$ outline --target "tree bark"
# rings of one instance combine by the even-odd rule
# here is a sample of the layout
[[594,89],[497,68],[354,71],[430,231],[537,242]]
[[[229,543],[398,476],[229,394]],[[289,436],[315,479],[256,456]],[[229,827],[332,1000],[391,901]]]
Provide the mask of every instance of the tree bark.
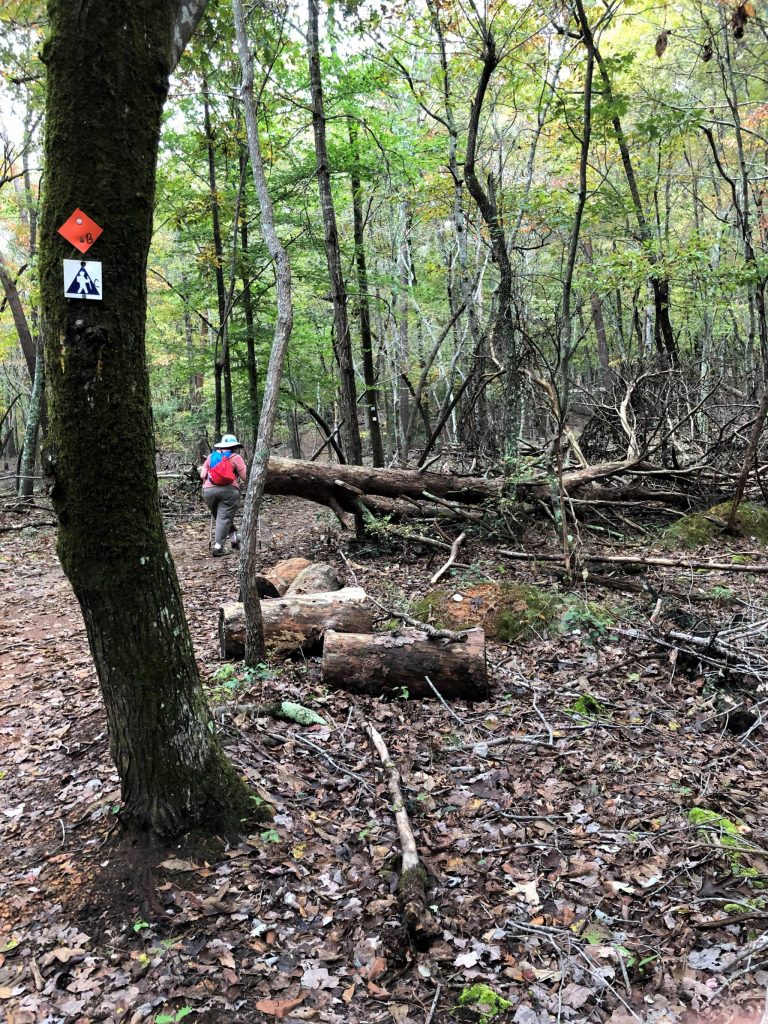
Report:
[[[122,819],[135,827],[176,835],[192,828],[214,831],[236,829],[250,805],[246,788],[222,753],[203,695],[176,575],[163,531],[158,496],[145,344],[147,254],[151,238],[156,162],[161,119],[177,37],[178,0],[109,0],[85,6],[50,0],[50,31],[43,55],[48,66],[44,197],[39,240],[46,369],[51,417],[46,464],[59,523],[58,554],[83,612],[89,641],[106,706],[110,747],[122,784]],[[82,201],[87,182],[87,211],[105,230],[88,256],[102,261],[103,301],[66,300],[62,287],[62,258],[73,254],[56,229]]]
[[242,93],[251,166],[260,209],[262,232],[269,254],[275,265],[277,292],[277,316],[265,383],[256,446],[251,464],[243,511],[242,529],[243,535],[240,568],[240,583],[246,619],[245,658],[247,666],[256,666],[265,656],[265,647],[259,595],[256,585],[258,544],[256,527],[267,474],[270,447],[278,410],[279,393],[283,367],[293,324],[293,312],[291,290],[291,267],[287,253],[277,234],[273,208],[267,185],[259,134],[256,107],[253,92],[254,84],[253,57],[249,49],[241,0],[231,0],[242,74]]
[[16,283],[0,252],[0,282],[13,318],[16,331],[29,374],[30,383],[34,381],[37,355],[35,341],[26,316]]
[[[242,300],[246,329],[246,355],[248,379],[250,423],[254,448],[257,442],[260,413],[258,370],[255,341],[255,324],[248,263],[249,242],[247,212],[243,208],[241,228],[241,245],[243,265],[242,270]],[[241,179],[243,179],[247,157],[245,153],[241,153]]]
[[34,379],[27,416],[19,476],[18,495],[20,499],[31,500],[34,490],[34,472],[36,459],[38,435],[41,419],[44,390],[44,359],[39,351],[36,362]]
[[365,399],[373,465],[378,468],[384,465],[384,455],[379,416],[376,377],[373,355],[373,343],[370,318],[370,301],[364,239],[364,222],[362,206],[362,187],[360,177],[356,127],[350,119],[349,126],[349,135],[353,158],[353,170],[350,177],[353,206],[353,224],[357,278],[359,295],[357,302],[360,324],[362,362],[365,385]]
[[326,256],[330,281],[334,315],[334,347],[340,375],[340,417],[343,421],[341,432],[346,461],[358,465],[362,463],[362,448],[357,417],[357,404],[353,357],[348,317],[346,288],[344,280],[336,219],[331,187],[319,50],[318,25],[318,0],[308,0],[308,50],[312,107],[312,117],[317,165],[317,175],[324,229]]
[[226,293],[223,268],[223,251],[218,194],[216,184],[216,175],[214,141],[214,135],[211,122],[207,80],[203,78],[204,127],[208,168],[208,176],[215,264],[214,268],[217,294],[218,326],[216,340],[214,370],[215,394],[214,431],[218,440],[222,433],[222,423],[226,422],[227,432],[234,433],[232,409],[231,380],[227,371],[229,355],[227,340],[226,307]]
[[425,633],[405,628],[397,633],[366,634],[328,629],[323,647],[323,680],[327,685],[361,695],[395,697],[403,696],[406,689],[408,697],[431,698],[435,695],[424,677],[428,677],[443,698],[473,701],[484,700],[488,698],[488,687],[484,632],[480,629],[470,630],[464,643],[443,644],[427,638]]
[[[479,444],[486,433],[488,425],[485,409],[485,389],[492,376],[485,373],[489,354],[498,368],[508,374],[504,397],[502,431],[509,451],[516,449],[518,411],[520,398],[519,361],[512,318],[512,292],[513,278],[504,225],[497,201],[496,184],[492,171],[487,176],[487,192],[481,184],[476,169],[481,114],[491,78],[500,62],[494,35],[489,23],[483,18],[478,18],[478,27],[482,40],[482,68],[470,111],[464,169],[467,188],[477,206],[490,238],[492,259],[498,269],[498,282],[495,295],[495,313],[489,339],[481,331],[473,347],[473,361],[466,379],[472,378],[472,390],[468,390],[461,416],[465,424],[474,423],[476,428],[474,442]],[[479,402],[477,413],[472,414]]]
[[[310,653],[321,648],[326,630],[367,632],[372,629],[373,617],[365,592],[360,588],[346,588],[334,592],[285,597],[264,601],[261,606],[264,634],[267,652],[275,658],[286,658],[301,652]],[[227,659],[238,659],[243,657],[245,650],[245,614],[242,604],[234,602],[223,605],[219,611],[219,633],[221,657]]]

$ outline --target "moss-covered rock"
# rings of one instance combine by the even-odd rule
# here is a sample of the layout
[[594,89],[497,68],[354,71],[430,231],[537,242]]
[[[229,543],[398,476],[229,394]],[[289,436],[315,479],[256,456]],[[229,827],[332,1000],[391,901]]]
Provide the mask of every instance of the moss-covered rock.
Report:
[[562,596],[530,585],[505,583],[501,584],[490,583],[450,590],[441,589],[430,592],[412,604],[411,612],[416,618],[442,628],[459,630],[482,625],[487,637],[504,642],[526,639],[546,629],[560,613],[563,607]]
[[[690,549],[707,545],[724,533],[731,508],[731,502],[724,502],[706,511],[686,516],[665,530],[663,537],[666,546],[673,548],[683,548]],[[768,543],[768,509],[763,505],[746,502],[740,505],[737,513],[735,527],[738,535],[749,538],[753,537],[763,543]]]

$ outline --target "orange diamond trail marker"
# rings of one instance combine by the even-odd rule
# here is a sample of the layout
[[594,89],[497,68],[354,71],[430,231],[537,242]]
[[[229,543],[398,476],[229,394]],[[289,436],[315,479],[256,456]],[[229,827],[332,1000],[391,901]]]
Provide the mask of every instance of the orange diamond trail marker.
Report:
[[103,229],[94,221],[78,208],[73,213],[58,229],[58,233],[61,235],[82,253],[86,252],[102,233]]

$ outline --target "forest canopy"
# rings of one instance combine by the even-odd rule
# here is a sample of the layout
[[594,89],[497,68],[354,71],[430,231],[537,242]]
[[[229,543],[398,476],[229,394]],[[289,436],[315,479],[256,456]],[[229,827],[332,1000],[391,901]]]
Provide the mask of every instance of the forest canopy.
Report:
[[[363,451],[371,453],[370,404],[376,405],[387,460],[412,461],[444,418],[441,440],[493,459],[516,459],[521,440],[543,441],[565,423],[582,425],[628,381],[648,374],[637,396],[667,396],[673,421],[706,392],[712,395],[676,438],[681,461],[692,444],[701,455],[728,424],[734,395],[755,395],[764,376],[766,241],[765,186],[766,26],[751,4],[711,3],[569,5],[512,3],[479,8],[428,2],[322,6],[319,47],[331,187],[348,305]],[[241,73],[228,4],[210,4],[173,78],[164,118],[148,279],[147,343],[158,446],[187,455],[226,426],[254,439],[275,311],[274,269],[260,234],[240,94]],[[339,375],[312,127],[305,10],[287,4],[263,4],[251,24],[264,155],[278,229],[293,266],[294,325],[281,395],[280,439],[297,455],[303,437],[320,438],[313,415],[337,425]],[[3,166],[0,175],[0,271],[5,292],[0,318],[4,409],[20,395],[4,429],[6,460],[22,446],[37,317],[36,259],[44,68],[40,55],[46,24],[42,4],[13,0],[1,13]],[[363,306],[370,326],[371,378],[364,373]],[[686,398],[671,393],[670,374],[680,374]],[[611,455],[611,439],[604,437],[590,458]],[[554,401],[524,371],[554,387]]]

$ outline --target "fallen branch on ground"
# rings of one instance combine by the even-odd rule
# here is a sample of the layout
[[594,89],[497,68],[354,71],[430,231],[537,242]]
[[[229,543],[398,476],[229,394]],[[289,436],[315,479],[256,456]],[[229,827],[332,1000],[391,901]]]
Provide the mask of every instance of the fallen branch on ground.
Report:
[[406,613],[395,611],[383,605],[369,595],[370,602],[383,611],[387,618],[395,619],[404,623],[425,633],[430,640],[444,640],[451,643],[462,643],[466,641],[468,634],[466,630],[457,632],[446,629],[438,629],[425,622],[414,618]]
[[419,946],[429,945],[442,931],[430,912],[427,902],[428,882],[427,873],[419,858],[415,838],[404,803],[398,770],[391,759],[383,738],[373,725],[365,721],[356,710],[355,717],[368,736],[378,755],[386,776],[399,837],[402,857],[401,872],[397,891],[405,926],[409,934]]
[[[368,632],[372,627],[373,619],[365,591],[352,587],[333,592],[281,597],[263,601],[261,607],[266,647],[272,656],[287,658],[301,651],[307,652],[320,648],[325,630],[332,629],[357,632]],[[237,601],[219,607],[219,633],[221,658],[226,659],[239,659],[244,656],[245,634],[245,619],[243,605]]]
[[[581,553],[581,561],[603,564],[629,564],[666,567],[682,569],[696,569],[726,572],[749,572],[757,574],[768,574],[768,563],[758,564],[721,563],[705,561],[699,562],[684,562],[680,557],[670,558],[654,556],[606,555],[587,554]],[[502,556],[517,560],[533,562],[539,561],[548,562],[562,562],[562,555],[520,552],[501,549],[497,553]]]
[[0,527],[0,532],[12,532],[20,530],[43,528],[44,527],[56,527],[59,523],[51,521],[45,521],[43,522],[33,522],[12,526],[6,526]]
[[456,560],[459,548],[466,538],[466,533],[462,532],[453,543],[449,557],[445,564],[434,574],[430,580],[430,584],[433,585],[437,583],[453,564]]

